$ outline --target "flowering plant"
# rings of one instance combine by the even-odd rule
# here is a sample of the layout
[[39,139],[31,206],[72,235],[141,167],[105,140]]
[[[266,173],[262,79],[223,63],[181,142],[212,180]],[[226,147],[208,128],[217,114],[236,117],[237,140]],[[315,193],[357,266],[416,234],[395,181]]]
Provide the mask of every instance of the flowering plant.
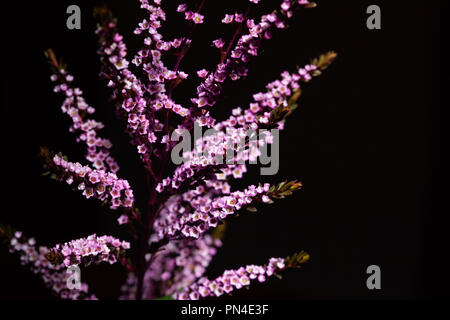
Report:
[[[99,48],[98,53],[102,63],[101,77],[111,89],[117,117],[126,122],[126,131],[146,170],[148,186],[148,208],[144,211],[136,206],[132,184],[118,175],[119,167],[112,154],[112,142],[101,135],[102,123],[92,119],[96,110],[84,100],[82,90],[73,85],[74,77],[52,50],[45,51],[52,70],[51,80],[54,84],[54,92],[61,94],[64,99],[61,110],[71,118],[70,131],[74,133],[77,141],[85,147],[87,164],[69,161],[67,157],[43,147],[40,152],[46,175],[70,186],[85,197],[99,200],[117,213],[117,224],[127,228],[134,241],[128,242],[109,236],[92,235],[85,238],[57,244],[52,248],[36,247],[34,238],[24,238],[21,232],[5,226],[0,226],[0,236],[8,243],[11,252],[19,252],[21,261],[42,277],[46,285],[62,298],[81,299],[95,299],[85,283],[74,287],[65,285],[68,280],[67,267],[105,262],[122,264],[129,278],[122,287],[122,299],[197,299],[210,296],[218,297],[249,285],[253,281],[263,282],[287,268],[297,268],[309,260],[309,255],[303,251],[286,258],[270,258],[266,265],[252,265],[224,271],[222,275],[214,279],[204,278],[206,269],[220,246],[226,219],[244,210],[255,212],[259,204],[272,202],[290,195],[303,186],[296,180],[276,184],[258,183],[241,190],[232,191],[228,180],[242,178],[247,170],[247,163],[253,163],[263,154],[262,149],[278,142],[278,131],[284,129],[286,118],[296,109],[301,93],[301,84],[321,74],[337,56],[334,52],[328,52],[293,72],[283,72],[279,79],[267,84],[265,91],[254,94],[248,108],[235,108],[227,119],[218,122],[210,113],[228,82],[237,81],[247,75],[247,63],[258,54],[263,42],[270,40],[274,31],[287,28],[287,24],[297,10],[315,7],[315,3],[305,0],[283,0],[278,10],[257,18],[251,18],[251,7],[258,5],[259,0],[251,0],[245,13],[226,14],[221,22],[235,25],[235,33],[228,41],[218,38],[210,43],[220,52],[220,60],[214,70],[199,69],[196,74],[201,80],[189,104],[184,106],[174,100],[172,93],[190,75],[180,70],[180,66],[192,43],[188,36],[165,41],[159,30],[167,18],[159,0],[140,0],[141,7],[149,13],[134,32],[144,37],[144,46],[130,62],[127,58],[127,48],[117,29],[117,21],[106,7],[97,8]],[[206,20],[202,12],[206,0],[196,5],[179,4],[176,10],[195,28]],[[181,148],[183,157],[179,157],[180,145],[190,144],[190,133],[201,128],[214,129],[214,134],[194,139],[194,149]],[[173,67],[168,67],[164,57],[174,53],[176,60]]]

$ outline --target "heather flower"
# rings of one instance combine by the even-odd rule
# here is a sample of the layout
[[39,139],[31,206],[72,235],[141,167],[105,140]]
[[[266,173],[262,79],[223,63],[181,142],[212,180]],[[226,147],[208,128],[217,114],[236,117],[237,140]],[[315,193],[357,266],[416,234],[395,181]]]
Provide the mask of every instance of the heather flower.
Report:
[[[0,225],[0,239],[8,239],[10,252],[18,254],[21,264],[30,268],[32,272],[41,277],[46,287],[52,290],[55,295],[62,299],[83,300],[97,300],[96,296],[88,292],[88,285],[85,283],[81,283],[80,289],[75,288],[71,289],[67,286],[69,275],[66,268],[63,264],[54,265],[49,262],[46,256],[50,253],[50,249],[44,246],[36,247],[36,241],[32,238],[26,239],[20,231],[12,232]],[[66,256],[71,254],[71,249],[66,247],[61,250]]]
[[[52,171],[55,179],[60,180],[64,180],[69,184],[77,183],[77,188],[87,198],[96,198],[104,202],[109,204],[112,209],[116,209],[119,207],[123,207],[128,210],[131,209],[134,203],[134,197],[128,181],[118,178],[115,173],[94,169],[88,166],[84,166],[79,163],[73,163],[66,160],[68,159],[60,155],[53,155],[47,150],[43,148],[41,151],[41,155],[46,158],[46,165],[47,169]],[[121,200],[118,202],[113,200]]]
[[125,250],[129,249],[130,247],[129,243],[110,236],[105,236],[97,237],[95,234],[88,237],[75,240],[65,243],[57,245],[47,253],[47,257],[54,265],[58,265],[62,263],[67,267],[80,264],[81,263],[89,263],[94,262],[99,263],[105,261],[109,262],[110,264],[115,263],[120,256],[124,254]]
[[[74,77],[50,49],[46,53],[53,70],[50,79],[54,90],[63,100],[61,110],[71,118],[70,131],[76,135],[76,141],[85,147],[87,164],[72,162],[60,153],[56,154],[45,148],[40,149],[46,175],[71,187],[88,199],[95,199],[118,213],[117,223],[129,231],[135,242],[131,243],[111,236],[91,236],[59,244],[50,249],[43,247],[36,251],[34,239],[25,239],[20,232],[12,233],[0,226],[0,237],[7,237],[11,251],[20,253],[22,262],[31,266],[61,298],[89,298],[86,284],[80,290],[72,291],[64,288],[65,274],[62,269],[70,266],[104,262],[121,264],[127,273],[127,280],[122,286],[121,299],[155,299],[163,296],[183,300],[195,300],[208,297],[219,297],[258,282],[262,282],[288,268],[299,267],[310,258],[304,252],[285,258],[271,258],[266,265],[249,265],[233,270],[227,270],[213,281],[204,277],[206,270],[222,244],[220,240],[228,219],[245,211],[255,212],[264,205],[290,195],[303,186],[296,180],[276,184],[260,183],[250,184],[240,190],[232,189],[230,179],[243,179],[248,170],[247,165],[256,162],[263,148],[276,142],[276,130],[284,129],[287,117],[295,110],[304,83],[321,74],[337,55],[330,51],[295,71],[285,71],[261,91],[251,95],[252,101],[231,109],[231,114],[224,120],[217,119],[208,112],[217,102],[227,82],[240,80],[248,74],[248,63],[259,54],[265,41],[272,38],[272,33],[285,28],[297,9],[314,7],[314,3],[304,0],[282,0],[277,10],[259,17],[251,17],[250,12],[226,14],[221,22],[237,27],[233,36],[225,41],[219,36],[211,45],[219,49],[220,59],[212,70],[197,65],[196,78],[180,69],[181,62],[194,42],[183,33],[169,40],[163,36],[162,30],[167,18],[161,0],[139,0],[146,16],[133,31],[142,38],[142,48],[131,58],[127,57],[127,47],[110,12],[103,8],[97,8],[99,48],[98,52],[102,66],[100,75],[110,89],[117,116],[124,124],[130,141],[144,166],[148,185],[148,210],[138,209],[130,183],[117,175],[119,167],[112,155],[113,143],[100,134],[105,125],[93,119],[95,109],[84,100],[82,90],[74,85]],[[173,166],[169,162],[177,143],[171,134],[195,131],[198,127],[214,128],[216,133],[195,140],[192,150],[183,152],[183,163]],[[196,8],[181,3],[176,8],[194,29],[206,21],[202,1]],[[172,94],[179,84],[200,77],[196,92],[182,103]],[[261,132],[248,141],[250,130]],[[175,55],[175,64],[168,65],[169,55]],[[233,151],[232,156],[222,161],[229,151]],[[137,68],[142,78],[132,72]],[[129,253],[136,243],[136,252]],[[260,0],[249,0],[254,5]]]
[[195,24],[199,24],[203,23],[204,16],[198,13],[194,13],[192,19]]
[[[51,80],[57,83],[54,89],[59,88],[56,92],[65,92],[66,97],[61,108],[63,112],[70,116],[72,120],[72,124],[69,130],[77,134],[77,142],[84,142],[87,146],[87,150],[86,159],[91,162],[96,169],[108,169],[113,172],[117,172],[119,167],[110,154],[110,150],[112,146],[111,142],[107,139],[102,138],[98,136],[97,132],[105,126],[101,123],[89,118],[88,115],[93,114],[96,110],[86,103],[82,96],[82,91],[78,88],[72,87],[71,83],[74,78],[72,75],[68,74],[62,68],[55,68],[56,73],[51,75]],[[53,55],[50,51],[48,55]]]
[[[199,296],[203,297],[212,296],[220,297],[224,292],[228,294],[235,290],[240,289],[251,284],[252,280],[257,278],[259,282],[264,282],[266,274],[269,278],[278,272],[283,270],[287,267],[293,267],[298,265],[296,264],[286,265],[285,260],[292,261],[292,258],[282,259],[284,258],[271,258],[267,264],[262,266],[251,265],[234,270],[227,270],[220,276],[213,280],[203,278],[185,288],[180,292],[174,293],[174,298],[181,300],[196,300]],[[300,264],[305,262],[309,257],[303,254],[294,255],[294,259],[297,259]]]
[[178,5],[178,6],[176,10],[178,12],[185,12],[187,9],[187,5],[185,4],[182,4]]
[[213,43],[214,46],[219,49],[223,47],[225,44],[225,42],[221,39],[223,38],[221,38],[214,40]]
[[127,224],[129,221],[129,219],[127,215],[121,215],[117,220],[120,225]]
[[197,71],[197,75],[201,78],[205,78],[208,74],[208,71],[206,69],[202,69],[202,70]]
[[233,22],[234,16],[233,14],[226,14],[224,18],[222,19],[222,23],[227,24],[228,24]]

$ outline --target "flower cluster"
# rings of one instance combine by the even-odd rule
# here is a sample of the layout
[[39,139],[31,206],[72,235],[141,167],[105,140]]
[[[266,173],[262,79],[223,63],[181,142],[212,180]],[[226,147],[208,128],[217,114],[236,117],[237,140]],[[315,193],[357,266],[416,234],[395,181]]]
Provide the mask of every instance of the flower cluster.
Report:
[[117,178],[117,174],[101,170],[93,169],[87,166],[84,166],[79,163],[70,162],[64,157],[56,154],[53,158],[53,163],[55,167],[54,171],[59,174],[56,178],[67,181],[65,182],[70,185],[74,184],[77,189],[81,191],[86,198],[96,198],[104,202],[109,204],[111,209],[116,209],[120,207],[129,208],[133,207],[134,199],[133,192],[127,180]]
[[51,75],[51,80],[56,83],[54,88],[54,92],[60,92],[64,94],[65,98],[61,110],[71,118],[72,124],[68,130],[77,134],[77,142],[82,142],[86,144],[87,150],[86,159],[91,162],[94,168],[100,170],[108,170],[115,173],[119,170],[118,164],[110,154],[112,144],[110,140],[98,136],[98,131],[104,127],[103,123],[90,119],[89,116],[95,112],[95,108],[88,105],[82,96],[82,90],[72,85],[74,79],[73,75],[67,73],[63,66],[58,63],[52,50],[47,50],[46,54],[53,63],[53,69],[55,73]]
[[10,252],[19,254],[21,264],[30,268],[32,272],[40,276],[46,286],[52,290],[59,298],[76,300],[81,299],[92,300],[96,299],[95,295],[89,294],[88,289],[88,285],[85,283],[81,283],[80,289],[75,288],[71,289],[67,286],[70,274],[66,272],[68,270],[62,265],[54,265],[50,263],[46,257],[50,251],[47,247],[43,246],[37,247],[35,239],[31,238],[26,239],[23,235],[21,231],[6,232],[6,228],[0,226],[0,238],[6,237],[8,239]]
[[248,265],[235,270],[227,270],[220,276],[213,280],[202,278],[188,287],[179,292],[174,293],[174,298],[180,300],[196,300],[210,296],[220,297],[224,294],[228,294],[233,291],[250,285],[251,281],[256,279],[260,282],[266,281],[266,277],[271,277],[278,271],[285,269],[285,259],[281,258],[271,258],[267,265],[262,266],[252,265]]
[[[222,241],[218,237],[207,234],[202,238],[194,240],[190,239],[185,239],[173,241],[168,244],[163,251],[158,254],[146,272],[144,278],[143,299],[154,299],[163,296],[170,296],[182,289],[189,286],[202,277],[217,251],[222,245]],[[121,288],[122,293],[121,300],[130,300],[135,298],[136,290],[136,283],[137,279],[135,273],[129,273],[128,279]]]
[[[101,40],[101,45],[99,50],[99,54],[103,63],[103,69],[100,76],[108,81],[108,87],[114,88],[113,98],[121,108],[118,111],[121,117],[125,119],[127,123],[127,130],[132,138],[132,142],[144,148],[150,135],[149,128],[150,121],[144,111],[147,107],[147,103],[144,97],[145,90],[144,86],[141,82],[128,68],[129,62],[126,58],[126,47],[123,41],[123,37],[115,31],[116,27],[115,22],[111,21],[105,24],[100,24],[96,32]],[[148,158],[143,157],[144,162],[148,162]]]
[[[197,239],[209,229],[217,227],[219,222],[234,214],[239,210],[250,205],[254,201],[269,202],[270,198],[266,194],[270,189],[269,183],[262,186],[258,186],[252,185],[242,191],[236,191],[224,196],[214,196],[215,192],[210,192],[209,188],[204,188],[202,185],[193,190],[188,191],[181,196],[170,201],[161,211],[158,219],[156,219],[153,227],[159,239],[166,237],[173,238],[184,237]],[[218,190],[222,190],[222,186],[219,186]]]
[[[245,163],[253,163],[261,155],[260,148],[265,145],[273,143],[273,137],[270,131],[266,131],[258,137],[254,135],[246,147],[246,139],[249,135],[249,130],[255,131],[259,129],[270,128],[270,124],[280,130],[284,128],[284,119],[273,119],[271,116],[274,109],[280,106],[289,107],[288,98],[300,90],[300,82],[308,82],[312,77],[312,73],[317,70],[317,66],[309,64],[292,74],[286,71],[281,74],[281,80],[277,80],[267,85],[267,91],[254,94],[254,100],[247,109],[243,110],[239,107],[233,109],[231,117],[213,126],[217,133],[196,140],[195,148],[190,152],[184,153],[185,162],[176,168],[173,177],[164,178],[157,186],[157,191],[161,192],[167,189],[178,189],[184,182],[194,178],[196,174],[208,167],[221,165],[218,179],[224,179],[231,175],[235,178],[241,178],[247,170]],[[233,159],[227,159],[227,164],[222,160],[230,149],[235,154]]]
[[[54,91],[64,95],[62,111],[72,119],[70,129],[87,148],[86,159],[89,165],[74,162],[45,148],[40,149],[47,175],[69,185],[88,198],[94,198],[120,212],[119,225],[126,224],[136,244],[131,251],[129,243],[110,236],[91,236],[56,245],[50,250],[42,246],[38,252],[34,247],[34,240],[23,241],[20,234],[8,235],[12,251],[21,253],[21,260],[42,276],[47,285],[64,298],[89,298],[86,285],[76,292],[66,289],[63,268],[75,265],[105,262],[120,262],[129,276],[122,287],[122,299],[155,299],[163,297],[193,300],[212,296],[217,297],[247,286],[254,280],[261,282],[287,268],[298,267],[310,258],[303,252],[287,258],[272,258],[263,266],[251,265],[228,271],[211,281],[204,277],[210,263],[222,244],[220,235],[229,217],[235,217],[244,210],[255,212],[258,207],[290,195],[303,186],[296,180],[276,184],[262,183],[248,184],[240,190],[232,190],[230,180],[243,178],[249,163],[255,163],[265,147],[278,141],[278,130],[284,129],[286,118],[295,110],[304,83],[321,74],[337,56],[334,52],[328,52],[294,72],[284,71],[278,79],[267,84],[264,91],[254,94],[252,101],[233,108],[230,115],[224,120],[213,118],[209,109],[217,103],[227,81],[236,81],[247,76],[248,62],[258,55],[265,40],[271,39],[274,31],[285,28],[297,9],[314,7],[315,3],[305,0],[280,0],[279,9],[261,16],[252,16],[252,8],[260,0],[249,0],[248,9],[243,13],[232,11],[221,13],[219,20],[236,30],[231,38],[214,36],[211,51],[220,51],[220,60],[210,71],[201,65],[195,68],[199,81],[196,92],[181,103],[174,98],[173,91],[190,76],[180,69],[181,62],[194,44],[193,31],[210,22],[202,11],[206,0],[199,1],[198,6],[177,3],[176,11],[184,17],[192,31],[170,39],[164,38],[161,29],[168,18],[160,0],[139,0],[146,16],[133,32],[143,38],[143,47],[129,61],[123,36],[118,32],[117,21],[106,7],[97,7],[95,15],[99,21],[96,31],[99,41],[98,52],[102,66],[100,76],[111,90],[116,115],[125,125],[127,133],[146,169],[148,204],[146,211],[138,209],[130,182],[117,176],[118,165],[110,154],[112,143],[98,134],[105,125],[91,118],[95,110],[82,98],[82,90],[72,85],[74,78],[50,49],[46,53],[52,68],[51,79],[54,83]],[[180,164],[170,163],[172,151],[177,147],[176,135],[195,132],[199,127],[213,129],[215,134],[194,138],[194,147],[182,154],[184,162]],[[174,64],[169,66],[170,56],[174,55]]]
[[[310,81],[313,76],[313,72],[317,70],[317,65],[309,64],[299,69],[297,73],[291,73],[285,70],[281,75],[281,79],[272,82],[266,85],[267,92],[259,92],[253,95],[253,100],[247,109],[243,110],[239,108],[234,109],[231,116],[226,120],[217,124],[215,128],[219,130],[231,127],[244,128],[247,126],[254,130],[267,127],[271,120],[271,114],[274,109],[280,106],[285,107],[289,107],[289,100],[294,94],[300,90],[300,83]],[[277,119],[276,127],[280,130],[284,129],[284,123],[283,119]]]
[[252,56],[258,56],[258,50],[261,46],[263,40],[271,39],[273,30],[286,28],[286,20],[292,17],[293,10],[303,6],[309,7],[312,4],[306,0],[299,1],[283,1],[280,12],[275,12],[262,16],[259,22],[255,23],[254,19],[247,19],[246,16],[234,15],[226,15],[222,22],[225,23],[230,23],[238,16],[238,21],[245,23],[248,30],[248,33],[242,35],[237,42],[236,46],[230,51],[230,56],[218,65],[215,71],[210,73],[206,78],[197,88],[197,97],[191,100],[197,107],[202,108],[214,105],[217,101],[217,97],[222,93],[222,84],[225,80],[230,79],[234,81],[238,80],[242,77],[247,75],[248,70],[245,66],[250,60]]
[[191,21],[195,24],[202,24],[204,21],[204,15],[200,14],[199,12],[201,8],[201,6],[197,12],[193,12],[192,10],[188,10],[188,5],[186,4],[181,4],[177,7],[176,11],[182,13],[184,13],[185,18],[185,20],[190,21]]
[[120,240],[111,236],[103,236],[97,237],[94,233],[94,235],[57,245],[46,255],[48,260],[57,265],[62,263],[67,267],[84,263],[90,263],[94,262],[98,263],[103,262],[116,263],[121,256],[130,248],[130,243],[125,241]]
[[[145,275],[145,283],[149,284],[144,291],[144,296],[149,299],[172,294],[182,288],[190,285],[204,275],[207,267],[216,253],[218,248],[222,245],[221,240],[215,239],[210,235],[206,235],[205,237],[194,240],[186,239],[174,241],[167,245],[165,250],[161,254],[157,256]],[[154,292],[157,287],[159,292]]]

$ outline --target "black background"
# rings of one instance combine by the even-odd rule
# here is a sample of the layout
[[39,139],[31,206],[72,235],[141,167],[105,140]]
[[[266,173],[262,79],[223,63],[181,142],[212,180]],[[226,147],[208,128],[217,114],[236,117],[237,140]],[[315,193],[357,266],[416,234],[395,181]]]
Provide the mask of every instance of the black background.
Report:
[[[261,181],[274,182],[296,177],[304,183],[304,189],[288,199],[279,201],[256,214],[245,214],[230,221],[223,248],[210,266],[208,275],[215,276],[225,269],[251,263],[262,264],[271,256],[285,256],[302,248],[312,255],[311,263],[302,270],[287,271],[282,281],[275,279],[235,294],[234,298],[383,299],[430,298],[447,296],[445,216],[448,211],[441,203],[445,198],[445,189],[437,188],[448,169],[447,154],[442,148],[446,131],[446,106],[440,94],[445,83],[437,81],[438,71],[447,70],[446,51],[437,44],[439,36],[447,38],[440,23],[447,11],[445,3],[433,2],[434,6],[418,1],[320,1],[316,9],[300,12],[293,20],[288,30],[279,32],[264,47],[264,52],[250,63],[250,76],[226,91],[225,98],[214,110],[214,115],[225,116],[235,106],[248,104],[253,93],[263,90],[265,84],[277,78],[280,72],[308,63],[309,59],[329,50],[336,50],[340,56],[325,74],[306,85],[299,108],[289,120],[281,138],[280,171],[276,177],[260,177],[255,167],[236,187]],[[116,215],[99,206],[95,200],[87,201],[64,185],[40,176],[42,172],[37,157],[40,144],[68,155],[72,161],[83,161],[82,149],[68,131],[69,119],[60,112],[61,98],[53,94],[43,50],[50,47],[63,58],[89,103],[97,108],[97,119],[108,123],[103,132],[113,140],[115,156],[121,166],[120,175],[131,182],[140,203],[145,203],[144,173],[136,154],[113,115],[104,83],[98,79],[99,64],[92,9],[100,1],[45,1],[29,3],[3,13],[9,15],[8,44],[3,50],[10,55],[3,63],[2,125],[3,195],[0,221],[11,224],[48,246],[94,233],[127,236],[116,228]],[[214,65],[218,57],[208,42],[220,36],[230,37],[231,27],[212,22],[235,10],[242,11],[244,1],[207,1],[205,8],[207,23],[196,29],[192,49],[180,67],[195,80],[195,70]],[[17,257],[0,248],[0,298],[53,298],[40,280],[19,264]],[[131,32],[144,15],[137,1],[107,1],[119,20],[119,27],[126,40],[130,57],[139,50],[142,39]],[[115,298],[124,277],[119,266],[101,265],[87,270],[82,274],[100,298]],[[375,3],[382,8],[382,30],[371,31],[366,28],[366,7]],[[172,11],[163,29],[168,38],[186,34],[186,23]],[[82,30],[66,29],[66,7],[77,3],[82,9]],[[366,268],[373,264],[380,266],[382,273],[382,290],[369,291],[366,286]],[[197,82],[192,80],[178,88],[176,100],[184,103],[191,96]],[[268,12],[280,2],[263,0],[260,13]]]

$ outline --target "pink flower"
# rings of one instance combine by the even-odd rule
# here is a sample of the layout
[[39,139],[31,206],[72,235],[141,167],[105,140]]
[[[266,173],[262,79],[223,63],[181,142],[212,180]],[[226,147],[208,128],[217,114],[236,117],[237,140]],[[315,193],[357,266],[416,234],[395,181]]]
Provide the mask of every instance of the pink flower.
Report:
[[120,216],[117,220],[120,225],[126,224],[130,221],[129,220],[128,216],[123,214],[123,215]]
[[240,283],[245,286],[245,285],[249,285],[250,283],[250,281],[248,277],[244,275],[245,276],[242,276],[239,280]]
[[236,13],[234,16],[234,20],[239,23],[243,22],[244,18],[244,16],[245,15],[241,14]]
[[191,292],[189,295],[189,299],[192,300],[198,300],[199,298],[199,293],[197,292]]
[[233,14],[226,14],[224,18],[222,19],[222,23],[227,24],[228,24],[233,22],[234,16]]
[[191,20],[193,18],[194,14],[192,11],[187,11],[183,12],[185,13],[185,19],[187,20]]
[[155,143],[157,139],[156,134],[155,136],[154,132],[149,132],[148,135],[148,141],[151,143]]
[[119,190],[115,188],[113,188],[110,192],[111,197],[114,199],[119,198],[120,196],[120,190]]
[[68,246],[64,246],[61,252],[63,256],[69,256],[72,252],[72,251]]
[[214,39],[213,44],[214,46],[220,49],[221,48],[223,47],[225,43],[224,42],[222,39],[223,38],[219,38],[215,40]]
[[198,13],[194,13],[192,20],[193,20],[195,24],[202,24],[204,19],[204,16]]
[[128,250],[126,249],[130,249],[130,243],[126,241],[122,241],[122,248]]
[[208,71],[206,69],[202,69],[198,71],[197,70],[197,75],[201,78],[206,78],[207,74],[208,76]]
[[91,198],[94,194],[93,188],[87,188],[83,191],[83,195],[85,195],[87,199]]
[[143,144],[141,145],[140,145],[137,147],[138,151],[138,153],[143,154],[147,152],[147,149],[145,145]]
[[187,9],[187,5],[185,4],[182,4],[178,5],[178,6],[176,10],[178,12],[185,12]]

